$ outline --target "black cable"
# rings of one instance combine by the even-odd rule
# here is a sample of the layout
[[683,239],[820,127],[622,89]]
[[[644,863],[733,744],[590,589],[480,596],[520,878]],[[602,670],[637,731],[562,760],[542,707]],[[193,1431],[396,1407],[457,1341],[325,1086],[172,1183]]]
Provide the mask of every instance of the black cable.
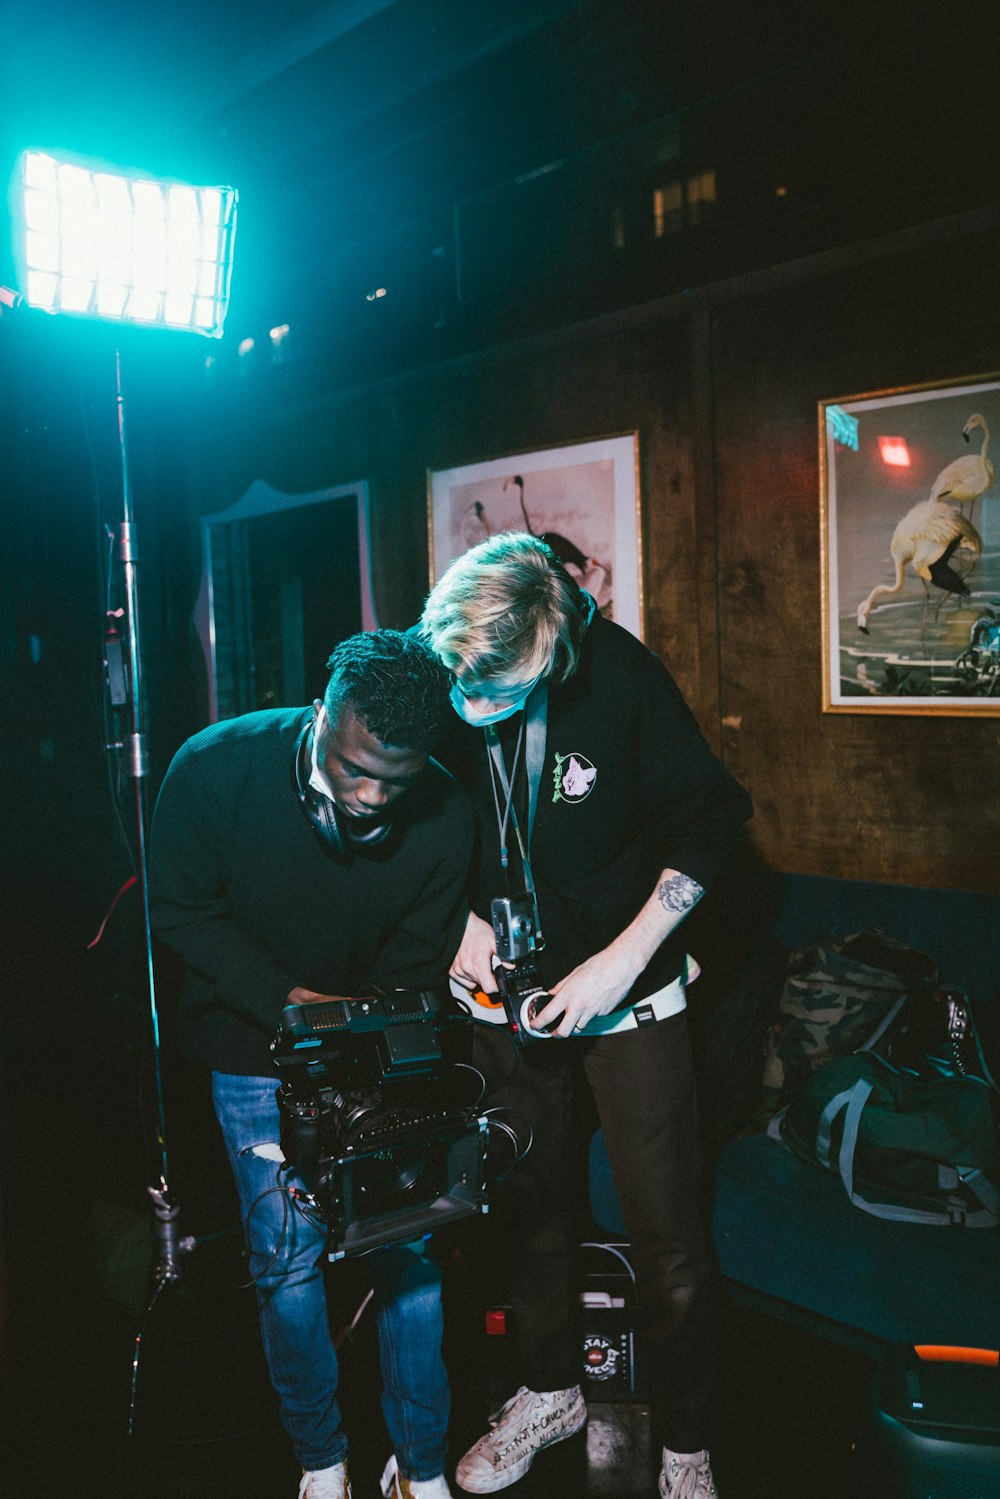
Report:
[[[502,1034],[512,1053],[514,1065],[496,1081],[500,1083],[508,1081],[514,1074],[520,1061],[521,1053],[520,1045],[506,1024],[502,1026],[488,1022],[479,1021],[465,1010],[458,1010],[454,1013],[439,1017],[437,1024],[438,1029],[459,1026],[466,1027],[470,1026]],[[480,1069],[473,1067],[473,1069],[483,1075]],[[454,1063],[453,1065],[471,1065]]]
[[489,1026],[490,1031],[501,1035],[509,1046],[512,1056],[512,1064],[508,1071],[502,1074],[493,1081],[493,1087],[507,1082],[514,1076],[520,1064],[522,1051],[520,1043],[507,1027]]
[[483,1117],[487,1119],[491,1128],[497,1128],[513,1142],[514,1150],[514,1157],[507,1169],[497,1174],[497,1180],[501,1180],[513,1170],[527,1155],[533,1143],[533,1130],[530,1121],[526,1121],[528,1129],[528,1139],[523,1149],[519,1149],[519,1137],[516,1126],[508,1123],[496,1116],[506,1114],[522,1120],[524,1116],[519,1116],[516,1111],[505,1106],[499,1105],[484,1111]]
[[477,1111],[487,1092],[487,1085],[485,1077],[480,1069],[469,1063],[459,1062],[454,1062],[447,1064],[453,1069],[472,1073],[479,1081],[480,1086],[478,1095],[474,1103],[468,1106],[473,1112]]
[[130,1400],[127,1431],[129,1437],[134,1436],[140,1355],[143,1340],[149,1318],[158,1299],[167,1282],[161,1278],[157,1283],[153,1294],[144,1311],[134,1343],[134,1347],[130,1388]]
[[288,1228],[288,1199],[291,1189],[280,1184],[263,1191],[250,1205],[244,1219],[243,1227],[245,1246],[245,1255],[248,1265],[254,1255],[264,1259],[264,1252],[253,1248],[251,1238],[251,1223],[252,1217],[259,1204],[267,1197],[276,1192],[282,1194],[283,1204],[282,1228],[276,1248],[265,1266],[257,1273],[250,1271],[250,1280],[239,1284],[238,1289],[249,1289],[254,1287],[259,1279],[268,1273],[276,1262],[283,1248]]
[[265,1189],[250,1205],[244,1219],[245,1252],[248,1263],[253,1256],[264,1257],[264,1251],[253,1248],[251,1240],[251,1219],[259,1204],[269,1195],[280,1192],[283,1202],[282,1228],[275,1250],[261,1270],[250,1273],[250,1280],[239,1284],[238,1289],[249,1289],[255,1286],[259,1280],[269,1273],[281,1255],[288,1233],[288,1206],[290,1200],[294,1210],[299,1212],[303,1219],[313,1227],[325,1231],[328,1225],[310,1215],[303,1204],[309,1201],[307,1195],[298,1187],[280,1184]]

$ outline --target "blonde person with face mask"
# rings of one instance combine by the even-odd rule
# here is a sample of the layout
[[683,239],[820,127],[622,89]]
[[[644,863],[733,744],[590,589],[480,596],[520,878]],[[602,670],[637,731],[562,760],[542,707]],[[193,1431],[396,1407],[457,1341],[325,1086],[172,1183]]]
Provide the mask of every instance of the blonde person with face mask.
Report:
[[533,1147],[506,1184],[509,1213],[499,1203],[497,1239],[509,1248],[509,1281],[522,1383],[458,1466],[457,1483],[470,1494],[494,1493],[519,1480],[541,1449],[585,1425],[569,1190],[573,1074],[581,1070],[597,1107],[628,1228],[652,1387],[652,1419],[663,1499],[713,1499],[716,1493],[709,1456],[713,1363],[709,1265],[699,1204],[695,1092],[685,1013],[685,982],[694,975],[684,945],[683,921],[744,841],[750,799],[712,754],[666,667],[631,635],[604,617],[547,545],[529,534],[509,533],[484,540],[453,563],[429,595],[419,628],[452,676],[453,721],[438,754],[470,793],[479,826],[469,916],[451,976],[470,990],[495,991],[491,901],[522,893],[544,941],[538,958],[547,992],[531,1023],[545,1039],[524,1048],[514,1075],[495,1031],[476,1026],[476,1064],[498,1083],[489,1101],[514,1108],[532,1121]]

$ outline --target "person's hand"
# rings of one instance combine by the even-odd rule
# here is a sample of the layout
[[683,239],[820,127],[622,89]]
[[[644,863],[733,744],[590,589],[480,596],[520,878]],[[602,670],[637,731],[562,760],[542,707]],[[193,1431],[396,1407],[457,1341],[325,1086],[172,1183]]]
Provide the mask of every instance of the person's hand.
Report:
[[286,1000],[287,1004],[305,1004],[330,1002],[344,998],[344,996],[337,996],[313,991],[297,985],[289,993]]
[[533,1028],[540,1029],[560,1021],[549,1034],[566,1038],[598,1016],[608,1014],[624,999],[642,970],[641,959],[619,941],[595,954],[554,985],[551,990],[552,998],[546,1006],[538,1011],[533,1021]]
[[450,975],[473,992],[479,991],[488,994],[497,992],[497,985],[493,972],[493,959],[495,952],[495,940],[491,925],[470,911],[461,944],[450,969]]

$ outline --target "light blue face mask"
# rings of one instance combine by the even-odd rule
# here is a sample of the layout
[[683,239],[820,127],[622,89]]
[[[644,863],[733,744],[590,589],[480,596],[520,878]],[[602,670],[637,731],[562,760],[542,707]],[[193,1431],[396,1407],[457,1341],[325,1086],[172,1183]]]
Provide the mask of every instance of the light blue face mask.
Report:
[[[456,712],[463,721],[474,727],[486,727],[508,719],[525,707],[527,700],[543,675],[540,672],[520,693],[515,700],[496,710],[479,714],[470,709],[468,700],[454,679],[450,691],[450,700]],[[585,627],[589,626],[597,611],[596,601],[586,590],[580,590],[586,612]]]
[[491,712],[479,713],[471,709],[468,698],[464,695],[457,682],[453,681],[450,691],[450,698],[453,708],[462,720],[473,727],[485,727],[506,720],[523,709],[531,693],[541,679],[541,672],[533,680],[522,689],[517,698]]

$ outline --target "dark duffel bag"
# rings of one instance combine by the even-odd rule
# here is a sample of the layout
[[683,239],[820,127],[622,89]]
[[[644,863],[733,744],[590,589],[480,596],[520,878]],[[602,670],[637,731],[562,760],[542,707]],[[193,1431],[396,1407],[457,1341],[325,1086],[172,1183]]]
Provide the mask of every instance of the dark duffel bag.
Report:
[[851,1202],[864,1211],[885,1219],[931,1225],[994,1228],[998,1222],[998,1185],[1000,1181],[1000,1150],[990,1102],[990,1084],[983,1078],[963,1074],[941,1061],[925,1059],[921,1071],[894,1066],[876,1053],[864,1050],[829,1062],[798,1084],[787,1108],[773,1119],[770,1131],[801,1159],[838,1175]]

